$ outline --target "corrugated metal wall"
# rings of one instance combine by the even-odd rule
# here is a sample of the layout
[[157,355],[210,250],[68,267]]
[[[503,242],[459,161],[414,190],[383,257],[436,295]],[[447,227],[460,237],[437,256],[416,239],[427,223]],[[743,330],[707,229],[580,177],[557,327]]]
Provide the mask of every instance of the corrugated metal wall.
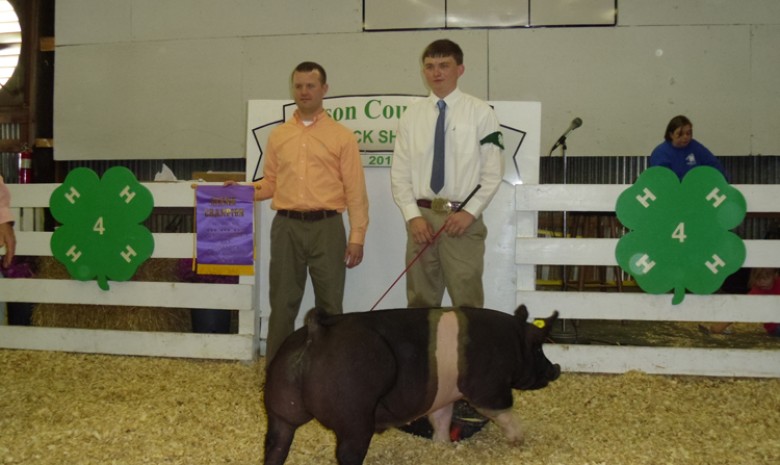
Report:
[[[568,157],[565,162],[567,184],[632,184],[647,166],[648,157]],[[729,175],[731,184],[771,184],[780,183],[780,156],[721,156],[720,159]],[[769,230],[778,228],[779,220],[775,218],[755,215],[751,215],[734,231],[744,239],[762,239]],[[563,183],[564,161],[561,157],[543,157],[540,164],[540,183]],[[540,222],[547,216],[541,215]]]
[[[11,153],[0,153],[0,173],[4,178],[5,182],[10,183],[16,183],[18,179],[18,161],[17,154]],[[0,140],[17,140],[21,139],[21,126],[17,123],[2,123],[0,126]]]
[[198,171],[245,171],[245,159],[201,159],[185,160],[175,159],[173,160],[135,160],[119,161],[115,160],[107,161],[74,161],[60,162],[58,168],[58,176],[64,177],[69,171],[78,167],[86,167],[92,169],[101,176],[108,169],[114,166],[122,166],[126,167],[135,173],[137,179],[142,182],[153,181],[156,174],[162,170],[164,165],[171,169],[176,177],[181,180],[189,180],[193,178],[192,173]]
[[[572,184],[632,184],[647,166],[648,157],[568,157],[566,161],[567,183]],[[780,182],[780,156],[723,156],[718,157],[731,177],[731,184],[774,184]],[[563,159],[559,157],[542,157],[540,165],[540,183],[563,183]]]
[[[156,173],[160,172],[164,164],[170,168],[178,179],[192,179],[192,173],[198,171],[245,171],[245,159],[196,159],[192,160],[139,160],[117,161],[77,161],[57,162],[57,176],[63,178],[71,170],[77,167],[86,167],[94,170],[100,175],[112,166],[125,166],[134,172],[140,181],[152,181]],[[647,157],[568,157],[566,161],[567,184],[632,184],[647,166]],[[780,183],[780,156],[719,156],[734,184],[769,184]],[[778,224],[778,219],[751,216],[735,232],[745,239],[759,239]],[[543,157],[540,161],[540,183],[563,183],[564,160],[560,157]],[[163,213],[157,216],[149,226],[154,231],[172,230],[188,230],[191,218],[181,218],[181,212],[170,215]],[[18,162],[16,153],[1,153],[0,158],[0,169],[7,182],[14,184],[17,180]],[[18,138],[18,125],[1,124],[0,129],[0,138]]]
[[[58,181],[62,181],[69,171],[78,167],[86,167],[92,169],[100,176],[109,168],[115,166],[124,166],[133,171],[138,179],[143,182],[153,181],[156,173],[160,172],[164,164],[172,170],[178,179],[185,180],[192,179],[192,173],[198,171],[245,171],[245,159],[195,159],[193,160],[136,160],[118,161],[114,160],[108,161],[70,161],[57,163]],[[18,153],[0,153],[0,172],[7,183],[16,183],[18,179]],[[5,125],[0,124],[0,139],[6,138],[4,130]]]
[[[196,159],[194,160],[140,160],[118,161],[76,161],[58,162],[58,170],[64,174],[77,167],[82,166],[94,169],[100,176],[107,169],[113,166],[125,166],[132,170],[140,181],[152,181],[165,163],[179,179],[190,179],[194,171],[245,171],[245,163],[244,159]],[[647,157],[567,157],[567,182],[571,184],[631,184],[647,166]],[[732,184],[772,184],[780,182],[780,156],[727,156],[719,157],[730,175]],[[540,165],[540,179],[542,183],[563,183],[563,161],[561,157],[542,157]],[[8,183],[16,182],[18,163],[16,153],[0,153],[0,170]],[[5,138],[4,133],[9,125],[0,125],[0,139]]]

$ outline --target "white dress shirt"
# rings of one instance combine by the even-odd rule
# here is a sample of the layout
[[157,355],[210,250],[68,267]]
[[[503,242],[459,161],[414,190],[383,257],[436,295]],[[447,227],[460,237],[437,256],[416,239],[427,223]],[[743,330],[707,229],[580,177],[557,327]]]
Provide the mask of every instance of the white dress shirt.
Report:
[[447,105],[445,131],[445,168],[444,187],[437,195],[430,189],[435,126],[439,111],[436,104],[439,98],[433,94],[411,105],[402,116],[399,122],[391,170],[391,184],[394,200],[401,210],[406,221],[421,215],[415,200],[439,197],[456,202],[463,202],[479,183],[482,187],[464,208],[476,218],[480,216],[495,194],[503,177],[504,165],[501,147],[495,143],[482,140],[492,135],[491,139],[501,141],[495,134],[500,132],[500,125],[493,109],[485,102],[457,89],[444,98]]

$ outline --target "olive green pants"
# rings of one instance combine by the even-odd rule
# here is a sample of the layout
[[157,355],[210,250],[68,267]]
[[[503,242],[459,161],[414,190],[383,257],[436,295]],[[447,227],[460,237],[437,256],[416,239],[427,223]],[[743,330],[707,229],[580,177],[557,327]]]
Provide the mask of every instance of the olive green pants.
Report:
[[266,363],[270,362],[286,337],[294,331],[305,289],[307,277],[311,277],[316,305],[333,314],[343,312],[343,300],[346,272],[344,257],[346,246],[346,235],[342,215],[337,215],[317,221],[304,221],[276,215],[272,222],[270,242],[269,293],[271,311],[268,330],[266,352]]
[[[439,235],[434,243],[429,246],[409,269],[407,273],[407,295],[408,307],[440,307],[446,289],[453,305],[482,308],[484,304],[484,293],[482,279],[484,264],[485,242],[487,235],[487,229],[480,215],[461,237],[451,237],[444,232]],[[447,213],[437,213],[429,209],[421,209],[422,215],[432,226],[435,232],[439,231],[447,217]],[[410,263],[425,245],[414,242],[407,228],[406,264]]]

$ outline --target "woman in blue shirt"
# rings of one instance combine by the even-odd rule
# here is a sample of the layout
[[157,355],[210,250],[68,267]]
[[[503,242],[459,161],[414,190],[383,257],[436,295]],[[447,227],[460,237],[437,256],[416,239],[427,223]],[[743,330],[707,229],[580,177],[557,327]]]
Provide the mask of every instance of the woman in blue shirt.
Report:
[[650,157],[649,166],[664,166],[674,171],[680,180],[692,169],[699,166],[710,166],[716,168],[727,178],[728,177],[721,163],[707,148],[692,137],[692,123],[686,116],[678,115],[671,119],[667,126],[664,136],[665,141],[655,148]]

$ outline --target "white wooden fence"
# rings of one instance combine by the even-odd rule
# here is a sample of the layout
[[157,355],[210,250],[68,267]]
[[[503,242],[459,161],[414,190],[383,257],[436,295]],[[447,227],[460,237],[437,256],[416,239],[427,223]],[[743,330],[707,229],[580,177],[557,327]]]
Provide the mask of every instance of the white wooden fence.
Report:
[[[238,310],[238,334],[209,334],[53,328],[28,326],[0,326],[0,348],[67,351],[74,352],[217,359],[250,360],[258,356],[259,312],[255,312],[256,304],[255,277],[241,277],[239,284],[200,284],[173,282],[110,282],[110,291],[102,291],[95,281],[82,282],[74,280],[31,279],[0,279],[0,302],[25,302],[67,304],[94,304],[124,306]],[[18,219],[16,227],[17,245],[16,254],[22,256],[51,256],[50,241],[52,232],[43,232],[34,224],[40,219],[34,212],[35,208],[48,207],[50,195],[59,184],[39,184],[21,185],[11,184],[12,206]],[[195,201],[190,182],[175,183],[143,183],[151,191],[155,200],[155,207],[192,207]],[[154,233],[155,249],[152,258],[191,258],[193,253],[194,234],[184,233]]]
[[[671,305],[671,295],[650,295],[642,293],[535,291],[536,265],[581,265],[612,266],[617,264],[614,252],[619,239],[537,238],[537,213],[541,211],[594,212],[614,212],[617,198],[628,185],[549,185],[527,184],[516,186],[516,207],[518,211],[518,231],[516,245],[516,261],[518,274],[517,301],[525,303],[538,316],[547,316],[552,309],[559,310],[562,318],[570,319],[675,321],[780,322],[780,296],[714,295],[687,295],[680,305]],[[640,347],[556,344],[545,346],[545,353],[567,371],[620,373],[631,370],[640,370],[648,373],[759,377],[780,377],[780,343],[778,350],[722,349],[666,347]],[[749,212],[779,212],[780,185],[736,185],[746,198]],[[780,267],[780,240],[746,240],[746,267]]]
[[[763,322],[780,320],[780,296],[711,295],[707,296],[687,295],[683,304],[671,305],[671,295],[650,295],[641,293],[536,291],[536,267],[540,265],[616,265],[614,250],[618,239],[537,238],[537,218],[540,211],[580,211],[611,212],[625,185],[540,185],[531,183],[516,186],[517,232],[516,250],[517,302],[526,303],[535,316],[547,316],[552,309],[560,310],[561,318],[583,320],[707,321]],[[145,282],[112,282],[110,291],[101,291],[95,282],[79,282],[74,280],[0,279],[0,300],[4,301],[239,310],[239,334],[202,334],[0,326],[0,347],[9,348],[137,355],[248,360],[258,356],[260,315],[257,304],[256,279],[250,276],[233,285]],[[561,364],[565,371],[618,373],[637,369],[648,373],[723,376],[780,377],[780,350],[608,346],[568,344],[548,344],[545,350],[551,360]],[[17,229],[17,255],[50,256],[49,241],[52,233],[33,231],[31,216],[21,216]],[[192,207],[194,197],[189,183],[144,183],[152,191],[157,207]],[[779,212],[780,185],[736,185],[746,198],[749,212]],[[30,208],[47,207],[54,184],[10,185],[15,212],[20,213]],[[192,257],[193,234],[155,234],[155,258],[181,258]],[[780,248],[777,241],[748,240],[745,267],[780,267]]]

